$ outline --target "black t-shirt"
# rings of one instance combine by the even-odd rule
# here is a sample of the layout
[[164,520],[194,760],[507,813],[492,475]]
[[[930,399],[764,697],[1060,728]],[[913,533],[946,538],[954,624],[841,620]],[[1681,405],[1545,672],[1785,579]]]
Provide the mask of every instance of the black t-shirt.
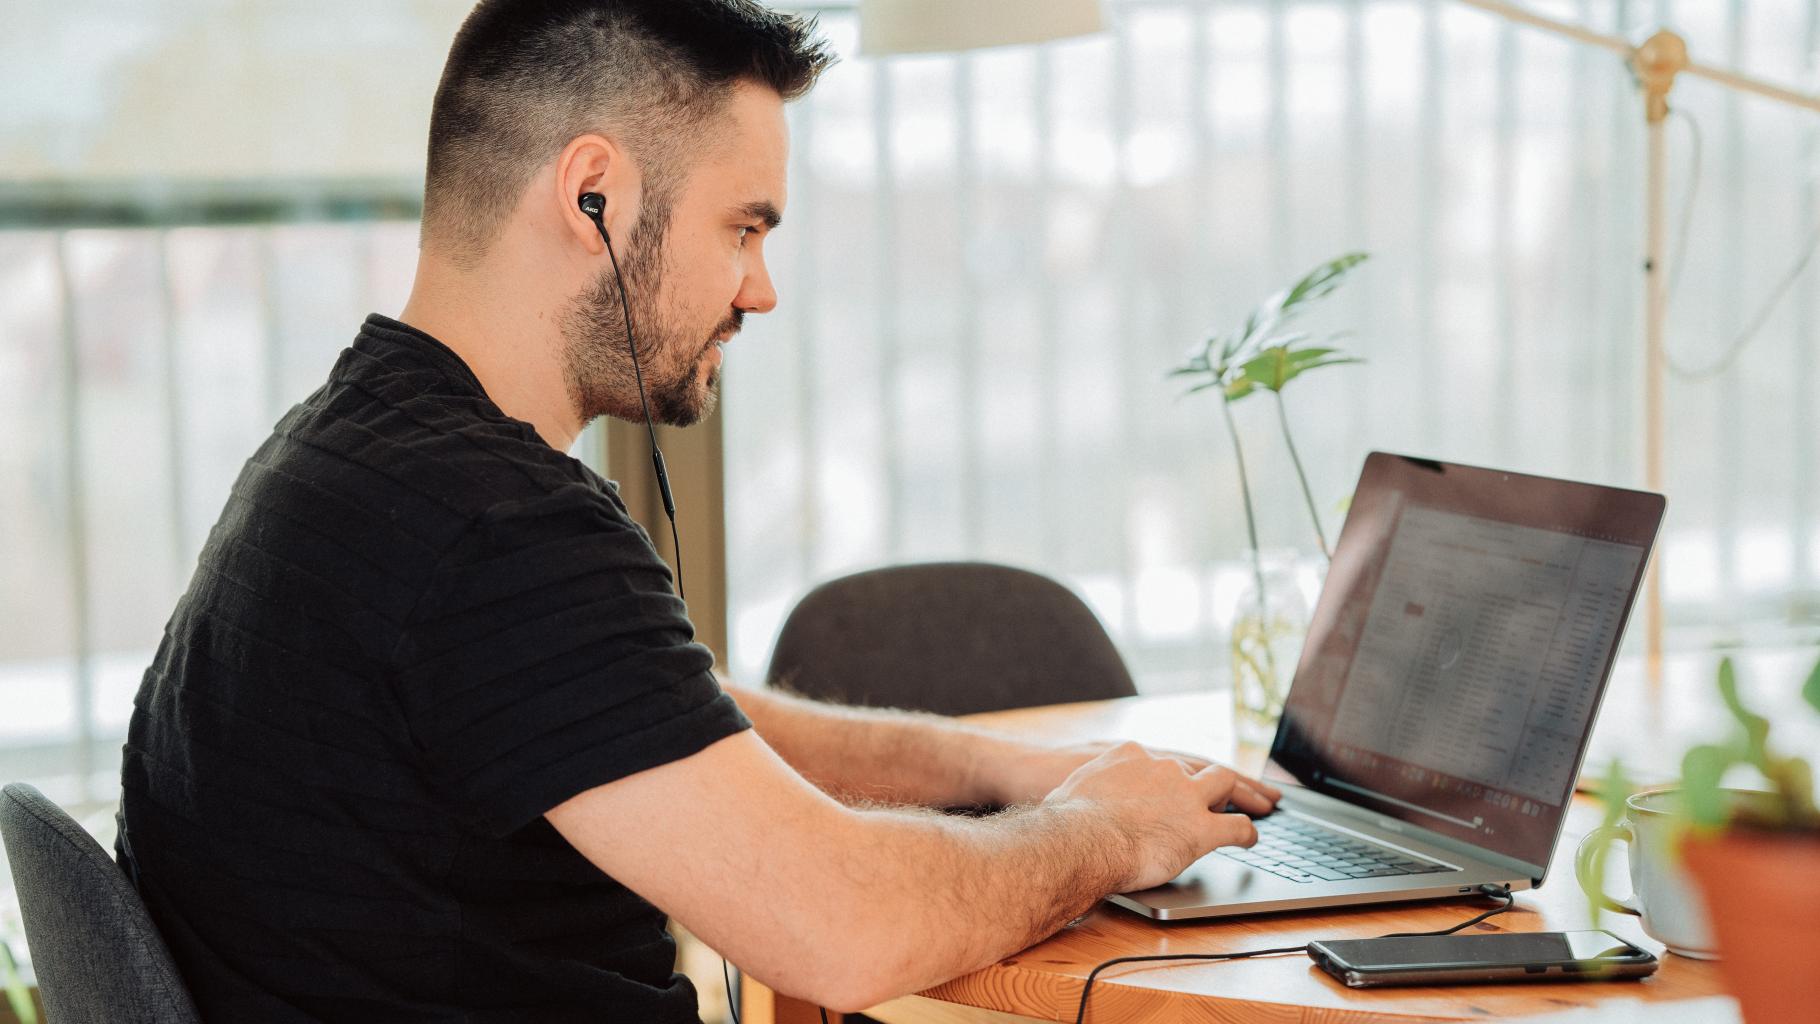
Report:
[[408,325],[372,315],[317,392],[286,414],[241,472],[140,687],[124,755],[123,839],[150,909],[208,1021],[699,1021],[695,990],[675,967],[663,913],[589,864],[541,815],[584,790],[691,754],[750,725],[713,678],[665,567],[608,482],[501,412],[456,353]]

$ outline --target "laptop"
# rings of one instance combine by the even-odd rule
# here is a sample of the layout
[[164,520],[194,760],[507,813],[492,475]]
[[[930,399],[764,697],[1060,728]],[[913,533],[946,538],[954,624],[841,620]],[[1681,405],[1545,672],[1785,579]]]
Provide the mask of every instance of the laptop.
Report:
[[1366,461],[1300,656],[1264,774],[1285,790],[1277,811],[1257,821],[1258,845],[1216,849],[1165,886],[1108,897],[1112,903],[1156,919],[1171,920],[1458,896],[1489,882],[1519,890],[1541,885],[1561,829],[1601,699],[1666,506],[1662,495],[1373,452]]

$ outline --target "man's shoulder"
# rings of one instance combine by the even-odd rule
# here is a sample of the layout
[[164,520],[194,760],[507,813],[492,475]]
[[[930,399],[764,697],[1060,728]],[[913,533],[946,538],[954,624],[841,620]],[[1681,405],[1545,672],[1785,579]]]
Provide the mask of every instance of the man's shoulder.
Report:
[[424,367],[362,364],[359,354],[349,349],[324,386],[281,418],[263,454],[274,469],[307,472],[319,481],[328,499],[393,502],[402,510],[415,510],[417,521],[444,520],[455,526],[474,522],[494,510],[560,493],[596,504],[608,515],[624,516],[626,511],[609,484],[579,461],[545,444],[530,424],[509,417],[484,396]]

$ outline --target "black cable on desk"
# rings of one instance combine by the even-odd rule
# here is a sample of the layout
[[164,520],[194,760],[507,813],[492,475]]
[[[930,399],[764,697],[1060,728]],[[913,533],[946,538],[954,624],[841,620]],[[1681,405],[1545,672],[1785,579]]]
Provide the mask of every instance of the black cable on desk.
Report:
[[[1138,962],[1191,961],[1211,961],[1232,960],[1291,953],[1307,954],[1309,946],[1305,945],[1252,950],[1231,953],[1147,955],[1114,958],[1097,965],[1089,974],[1084,984],[1075,1024],[1084,1024],[1088,1000],[1094,981],[1101,972],[1116,965]],[[1440,936],[1453,934],[1507,911],[1514,905],[1514,893],[1502,886],[1488,884],[1478,887],[1483,894],[1505,900],[1503,904],[1445,930],[1422,932],[1391,933],[1378,938],[1403,937]]]

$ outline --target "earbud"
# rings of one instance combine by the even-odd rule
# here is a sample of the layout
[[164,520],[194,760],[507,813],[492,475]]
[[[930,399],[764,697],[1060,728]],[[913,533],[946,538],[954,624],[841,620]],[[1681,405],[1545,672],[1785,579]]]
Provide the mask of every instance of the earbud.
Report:
[[581,195],[578,201],[580,209],[599,225],[604,214],[604,197],[597,193],[588,192]]

